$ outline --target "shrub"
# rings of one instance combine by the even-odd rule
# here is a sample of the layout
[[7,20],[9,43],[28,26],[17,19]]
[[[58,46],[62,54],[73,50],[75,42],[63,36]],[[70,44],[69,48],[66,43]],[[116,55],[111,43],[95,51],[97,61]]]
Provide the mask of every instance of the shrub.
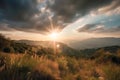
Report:
[[5,47],[4,49],[3,47],[3,52],[8,53],[13,53],[14,51],[15,50],[11,47]]

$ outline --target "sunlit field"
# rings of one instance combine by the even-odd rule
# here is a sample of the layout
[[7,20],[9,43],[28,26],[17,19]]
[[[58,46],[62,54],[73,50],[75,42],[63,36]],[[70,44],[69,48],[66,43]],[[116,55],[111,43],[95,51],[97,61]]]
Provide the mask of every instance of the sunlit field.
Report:
[[1,66],[0,69],[0,79],[3,80],[118,80],[120,79],[119,74],[120,76],[120,69],[119,65],[114,64],[110,62],[108,63],[102,64],[104,63],[98,63],[94,60],[84,59],[85,58],[77,59],[73,57],[63,56],[51,55],[51,57],[47,55],[36,56],[34,57],[28,54],[12,54],[0,53]]
[[[120,76],[119,78],[120,72],[120,66],[119,68],[120,62],[120,47],[112,47],[98,49],[94,52],[91,54],[86,54],[86,51],[88,50],[81,51],[77,51],[70,48],[67,49],[67,46],[64,45],[64,48],[60,48],[63,47],[62,44],[56,45],[56,53],[54,53],[54,49],[53,46],[50,47],[52,48],[43,47],[28,45],[24,43],[17,43],[8,39],[3,36],[1,36],[0,39],[0,44],[3,45],[5,45],[0,48],[1,52],[0,53],[0,80],[120,80]],[[110,51],[105,49],[109,49],[110,48]],[[117,51],[113,51],[116,49],[117,49]],[[52,43],[50,44],[53,45]]]

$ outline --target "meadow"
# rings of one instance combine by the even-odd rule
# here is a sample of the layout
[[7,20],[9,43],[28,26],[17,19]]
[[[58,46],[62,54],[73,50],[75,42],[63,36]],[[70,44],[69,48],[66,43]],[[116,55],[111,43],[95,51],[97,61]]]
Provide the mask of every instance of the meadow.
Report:
[[[120,80],[120,57],[120,49],[116,49],[118,50],[113,53],[114,52],[105,51],[104,48],[98,49],[100,50],[95,51],[95,53],[87,55],[83,52],[82,54],[76,52],[71,55],[69,55],[69,51],[65,53],[64,51],[56,52],[58,53],[54,54],[52,49],[51,48],[47,48],[32,46],[26,44],[20,43],[15,43],[15,42],[1,36],[0,41],[0,51],[0,80]],[[113,48],[109,49],[112,50],[112,49]]]

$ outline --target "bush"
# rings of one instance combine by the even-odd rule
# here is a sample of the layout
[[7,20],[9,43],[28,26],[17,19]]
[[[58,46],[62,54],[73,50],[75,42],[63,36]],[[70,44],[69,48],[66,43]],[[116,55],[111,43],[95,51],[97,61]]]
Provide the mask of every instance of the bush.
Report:
[[4,49],[3,47],[3,52],[8,53],[14,53],[14,49],[11,47],[5,47]]

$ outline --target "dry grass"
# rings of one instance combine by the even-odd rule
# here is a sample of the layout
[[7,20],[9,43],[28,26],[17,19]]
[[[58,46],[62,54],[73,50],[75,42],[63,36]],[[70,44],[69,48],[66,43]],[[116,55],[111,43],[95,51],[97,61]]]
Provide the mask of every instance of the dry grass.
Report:
[[3,57],[5,57],[5,65],[1,67],[0,68],[0,80],[120,80],[120,76],[119,78],[120,73],[120,69],[118,65],[115,65],[111,63],[103,64],[96,63],[96,61],[87,59],[78,59],[70,57],[66,57],[64,56],[56,57],[54,54],[53,57],[54,59],[47,58],[49,57],[45,55],[40,57],[38,56],[33,57],[27,54],[10,54],[0,53],[0,60]]

